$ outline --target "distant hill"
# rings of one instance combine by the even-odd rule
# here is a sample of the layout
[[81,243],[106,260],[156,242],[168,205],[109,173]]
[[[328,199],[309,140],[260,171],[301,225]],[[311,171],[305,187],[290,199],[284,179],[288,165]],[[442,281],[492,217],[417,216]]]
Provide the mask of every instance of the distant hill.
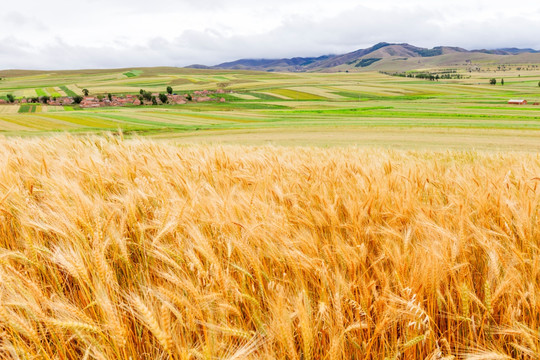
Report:
[[[463,66],[473,61],[485,61],[502,64],[515,62],[534,63],[540,63],[540,51],[532,49],[506,48],[490,50],[467,50],[459,47],[439,46],[430,49],[419,47],[405,43],[401,44],[381,42],[369,48],[361,49],[343,55],[326,55],[318,57],[300,57],[277,59],[242,59],[213,66],[195,65],[190,66],[191,68],[204,69],[222,69],[293,72],[314,71],[320,71],[329,72],[351,70],[359,71],[366,70],[407,70],[431,65],[438,66]],[[528,54],[536,55],[528,58]]]
[[278,59],[243,59],[231,62],[227,62],[213,67],[213,68],[243,70],[264,70],[268,71],[274,69],[287,69],[292,71],[310,67],[314,64],[318,64],[334,57],[335,56],[330,55],[315,57],[298,57],[287,59],[288,58]]
[[525,53],[540,53],[540,51],[528,48],[524,49],[514,48],[503,48],[499,49],[489,50],[484,49],[478,50],[472,50],[472,52],[480,52],[488,54],[505,55],[515,55]]

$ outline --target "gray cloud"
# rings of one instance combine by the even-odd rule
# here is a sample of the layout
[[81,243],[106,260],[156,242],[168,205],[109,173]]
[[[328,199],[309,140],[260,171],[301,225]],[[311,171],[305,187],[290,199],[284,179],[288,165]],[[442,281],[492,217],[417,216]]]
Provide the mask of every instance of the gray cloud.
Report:
[[2,20],[3,24],[7,27],[26,28],[39,31],[48,31],[49,29],[43,22],[39,20],[32,16],[24,15],[17,11],[11,11],[2,16]]

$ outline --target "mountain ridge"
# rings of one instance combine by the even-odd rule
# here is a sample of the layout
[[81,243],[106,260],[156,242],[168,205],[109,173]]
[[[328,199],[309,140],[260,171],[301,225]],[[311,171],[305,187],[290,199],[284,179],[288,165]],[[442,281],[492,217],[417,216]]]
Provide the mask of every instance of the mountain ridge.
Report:
[[372,67],[381,60],[408,60],[412,58],[430,58],[441,57],[459,54],[466,58],[468,54],[477,57],[481,54],[488,56],[515,56],[529,53],[540,55],[540,51],[529,48],[522,49],[513,47],[513,48],[486,49],[468,50],[460,47],[444,46],[437,46],[430,49],[416,46],[406,43],[394,43],[380,42],[368,48],[356,50],[345,54],[331,55],[324,55],[316,57],[298,57],[273,59],[263,58],[256,59],[248,58],[231,61],[212,66],[208,66],[196,64],[187,66],[191,68],[207,69],[249,70],[298,72],[309,71],[340,71],[352,68],[365,68]]

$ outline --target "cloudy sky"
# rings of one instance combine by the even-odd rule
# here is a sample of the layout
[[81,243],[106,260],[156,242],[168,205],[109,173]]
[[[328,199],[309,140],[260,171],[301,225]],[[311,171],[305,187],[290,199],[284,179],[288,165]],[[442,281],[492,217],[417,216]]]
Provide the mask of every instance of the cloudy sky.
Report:
[[69,69],[149,66],[184,66],[196,63],[212,65],[241,58],[270,58],[344,53],[373,45],[378,42],[407,42],[418,46],[431,47],[439,45],[458,46],[466,48],[530,47],[540,49],[540,2],[529,0],[515,2],[498,0],[369,0],[274,0],[263,2],[251,0],[177,0],[161,1],[139,0],[25,0],[21,1],[3,1],[0,10],[0,69]]

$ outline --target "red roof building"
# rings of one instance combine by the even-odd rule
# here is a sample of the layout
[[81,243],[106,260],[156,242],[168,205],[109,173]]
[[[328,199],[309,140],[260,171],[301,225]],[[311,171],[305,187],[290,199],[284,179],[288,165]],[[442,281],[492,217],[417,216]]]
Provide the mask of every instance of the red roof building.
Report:
[[508,104],[517,105],[526,105],[527,103],[527,101],[525,100],[519,99],[521,100],[510,100],[509,99]]

